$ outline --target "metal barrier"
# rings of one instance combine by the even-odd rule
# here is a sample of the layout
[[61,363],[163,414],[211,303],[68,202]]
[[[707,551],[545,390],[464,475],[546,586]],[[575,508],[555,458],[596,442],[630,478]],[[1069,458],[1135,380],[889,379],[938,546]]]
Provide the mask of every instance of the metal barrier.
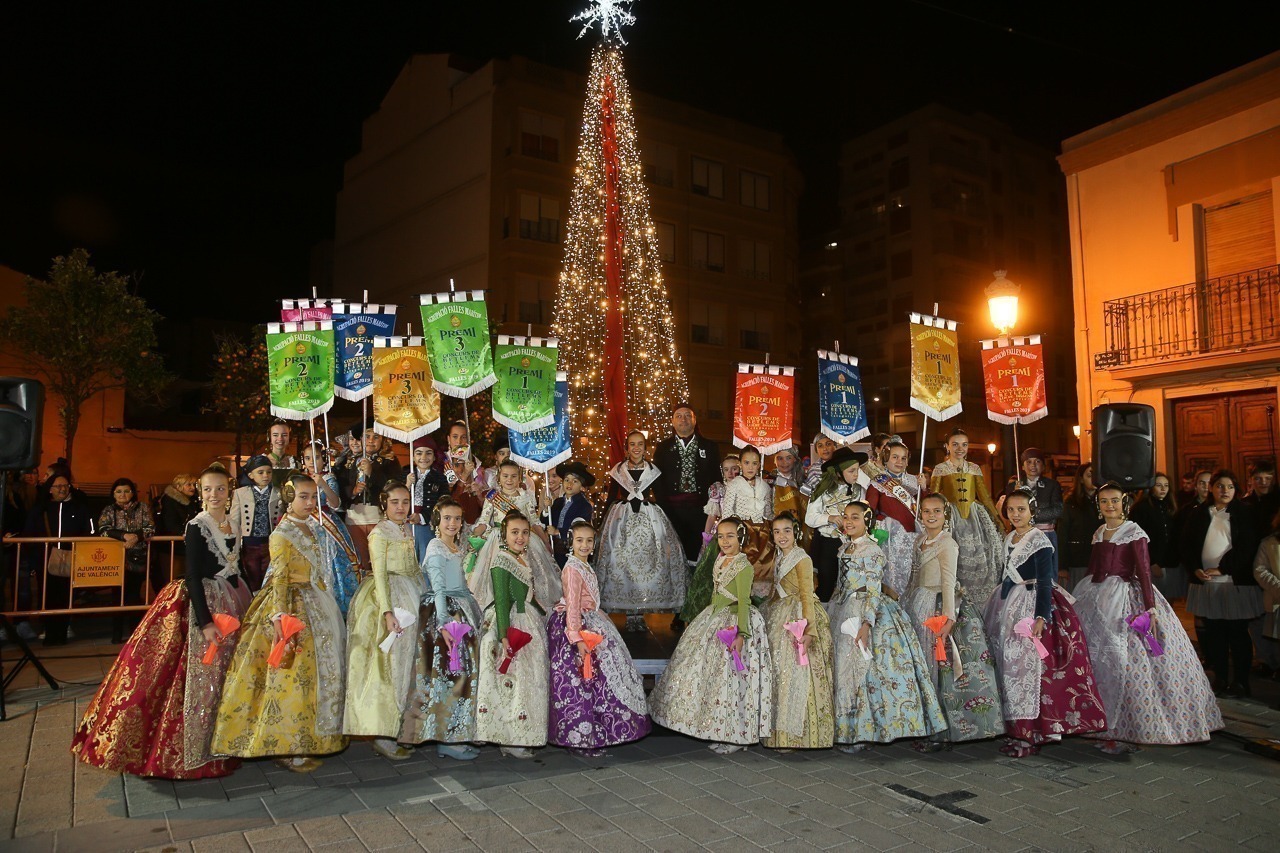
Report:
[[[159,590],[153,587],[151,570],[158,549],[162,555],[167,549],[169,581],[177,579],[177,545],[184,541],[183,537],[157,535],[148,540],[147,559],[143,569],[143,602],[138,604],[124,604],[125,581],[130,570],[125,566],[117,583],[82,582],[78,585],[74,567],[72,577],[52,576],[70,582],[72,601],[67,608],[47,608],[49,555],[58,544],[70,544],[82,543],[114,548],[106,543],[113,543],[123,549],[123,542],[105,537],[5,537],[5,574],[12,576],[14,581],[12,595],[5,603],[11,605],[0,612],[5,617],[13,618],[113,614],[146,611]],[[39,546],[42,550],[40,558],[40,607],[21,609],[19,594],[25,571],[23,551]],[[83,607],[74,607],[74,597],[77,590],[94,589],[105,589],[118,586],[120,603],[116,605]],[[8,554],[9,546],[14,546],[12,555]]]
[[[154,536],[148,541],[146,561],[141,572],[141,603],[125,604],[126,588],[130,572],[123,542],[107,537],[7,537],[3,539],[4,577],[13,580],[12,597],[4,603],[10,606],[0,612],[0,621],[9,639],[22,654],[7,674],[0,671],[0,722],[8,718],[3,694],[27,663],[31,663],[51,689],[58,690],[59,684],[43,665],[28,643],[17,630],[14,620],[35,617],[67,618],[72,616],[111,615],[146,612],[158,591],[152,585],[152,567],[167,549],[169,582],[179,577],[178,544],[184,541],[182,536]],[[91,589],[102,590],[118,587],[118,604],[75,607],[76,593]],[[49,571],[49,555],[61,544],[71,544],[71,549],[57,549],[72,556],[71,576],[51,575]],[[34,598],[31,582],[38,571],[40,607],[20,604],[22,587],[27,585],[29,598]],[[66,606],[49,608],[48,603],[51,576],[56,586],[67,585],[56,593],[60,599],[65,598]],[[35,569],[31,555],[33,547],[41,550]]]

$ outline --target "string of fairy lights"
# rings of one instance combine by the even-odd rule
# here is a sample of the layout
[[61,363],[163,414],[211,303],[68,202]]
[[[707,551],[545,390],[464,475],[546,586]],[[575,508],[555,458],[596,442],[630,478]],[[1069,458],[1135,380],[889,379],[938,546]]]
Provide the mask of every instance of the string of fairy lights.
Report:
[[606,321],[608,308],[605,253],[606,201],[602,106],[607,80],[614,88],[613,114],[617,149],[617,202],[620,216],[621,254],[624,328],[623,353],[626,369],[628,429],[640,429],[652,436],[662,434],[675,406],[688,398],[688,384],[683,363],[676,346],[673,314],[662,269],[637,140],[631,94],[624,73],[620,48],[603,42],[593,50],[566,230],[564,263],[557,294],[554,327],[561,344],[560,362],[570,378],[570,419],[576,444],[575,453],[591,470],[602,471],[609,467],[606,418],[612,402],[605,388]]

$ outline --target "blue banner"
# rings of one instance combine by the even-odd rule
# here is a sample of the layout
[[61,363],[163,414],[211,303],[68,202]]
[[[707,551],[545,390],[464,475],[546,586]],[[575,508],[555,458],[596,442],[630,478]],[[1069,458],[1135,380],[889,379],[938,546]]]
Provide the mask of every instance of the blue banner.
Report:
[[373,392],[373,338],[378,337],[389,337],[394,334],[396,305],[367,304],[331,302],[336,351],[334,393],[345,400],[358,401],[368,397]]
[[511,459],[523,467],[541,474],[570,458],[572,453],[569,418],[567,413],[568,399],[567,372],[557,372],[554,396],[554,411],[555,421],[551,426],[535,429],[522,434],[513,430],[509,432]]
[[838,444],[850,444],[869,436],[861,377],[857,358],[836,352],[819,350],[817,354],[819,362],[818,375],[820,418],[822,433]]

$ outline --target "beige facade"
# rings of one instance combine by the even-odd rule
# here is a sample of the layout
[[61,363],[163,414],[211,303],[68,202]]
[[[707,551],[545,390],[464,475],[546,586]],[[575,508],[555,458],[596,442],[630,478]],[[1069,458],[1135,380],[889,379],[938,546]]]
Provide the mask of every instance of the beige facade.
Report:
[[1226,465],[1243,475],[1250,461],[1276,455],[1276,390],[1280,382],[1280,268],[1276,267],[1280,195],[1280,53],[1275,53],[1065,141],[1059,162],[1066,179],[1070,221],[1081,423],[1087,426],[1091,407],[1108,402],[1142,402],[1156,408],[1156,466],[1173,474]]
[[975,461],[983,461],[988,443],[1006,444],[1000,428],[986,418],[977,341],[995,336],[983,291],[999,268],[1022,287],[1018,321],[1013,334],[1044,334],[1050,417],[1018,429],[1022,447],[1035,443],[1049,452],[1075,453],[1075,409],[1065,198],[1051,152],[1018,138],[1007,126],[991,118],[931,105],[846,142],[841,150],[840,227],[805,247],[802,264],[807,317],[822,346],[838,340],[842,350],[860,358],[871,428],[898,433],[918,447],[922,416],[909,408],[908,312],[938,313],[959,322],[964,413],[939,427],[930,423],[928,445],[936,449],[944,431],[959,424],[969,432]]
[[[489,289],[490,315],[507,332],[547,332],[552,319],[587,79],[523,59],[497,60],[466,72],[444,55],[417,55],[404,67],[377,112],[364,122],[361,152],[348,161],[338,199],[332,264],[334,294],[408,306],[402,316],[417,325],[418,294],[448,289],[451,277],[459,289]],[[704,432],[723,441],[730,435],[733,369],[738,361],[763,361],[800,365],[796,215],[801,178],[780,136],[677,103],[636,93],[636,124],[667,283],[677,323],[677,342],[686,361],[692,397]]]

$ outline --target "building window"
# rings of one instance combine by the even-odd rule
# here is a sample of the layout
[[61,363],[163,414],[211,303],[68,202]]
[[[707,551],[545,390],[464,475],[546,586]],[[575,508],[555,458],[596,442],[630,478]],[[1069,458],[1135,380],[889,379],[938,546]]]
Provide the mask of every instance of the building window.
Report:
[[725,269],[725,243],[723,235],[694,229],[691,235],[691,264],[694,268],[723,273]]
[[904,189],[910,184],[910,175],[909,160],[904,157],[896,160],[892,162],[889,168],[888,178],[890,191]]
[[691,187],[692,193],[719,199],[724,199],[724,167],[721,163],[694,156],[692,160],[692,174]]
[[690,338],[692,343],[715,346],[723,346],[725,342],[726,322],[726,312],[723,304],[692,301],[690,308]]
[[563,133],[561,120],[555,117],[529,111],[520,111],[520,150],[522,155],[555,162],[559,161],[560,146]]
[[702,419],[713,421],[726,421],[730,402],[728,381],[722,377],[690,377],[689,383],[691,403]]
[[765,243],[743,240],[740,244],[740,273],[745,277],[763,280],[770,280],[770,245]]
[[663,222],[656,222],[656,229],[657,244],[659,256],[665,263],[675,263],[675,224]]
[[1266,191],[1203,209],[1203,247],[1206,276],[1210,278],[1272,266],[1276,263],[1276,246],[1272,192]]
[[912,275],[912,256],[910,250],[895,253],[891,256],[890,265],[890,274],[892,279],[899,279],[908,277]]
[[769,312],[745,310],[737,312],[739,327],[739,344],[741,348],[762,351],[770,350],[771,330],[771,318]]
[[555,281],[546,281],[522,276],[517,278],[516,285],[519,323],[530,324],[550,325],[553,323],[556,288]]
[[520,193],[520,238],[552,243],[559,243],[559,213],[557,200],[533,194]]
[[678,156],[677,149],[673,146],[661,143],[642,144],[641,157],[645,179],[653,185],[667,187],[674,187]]
[[744,170],[740,174],[740,197],[742,205],[762,210],[770,210],[770,178],[766,176]]
[[889,209],[889,233],[892,235],[905,233],[911,231],[911,209],[910,205],[900,204]]

